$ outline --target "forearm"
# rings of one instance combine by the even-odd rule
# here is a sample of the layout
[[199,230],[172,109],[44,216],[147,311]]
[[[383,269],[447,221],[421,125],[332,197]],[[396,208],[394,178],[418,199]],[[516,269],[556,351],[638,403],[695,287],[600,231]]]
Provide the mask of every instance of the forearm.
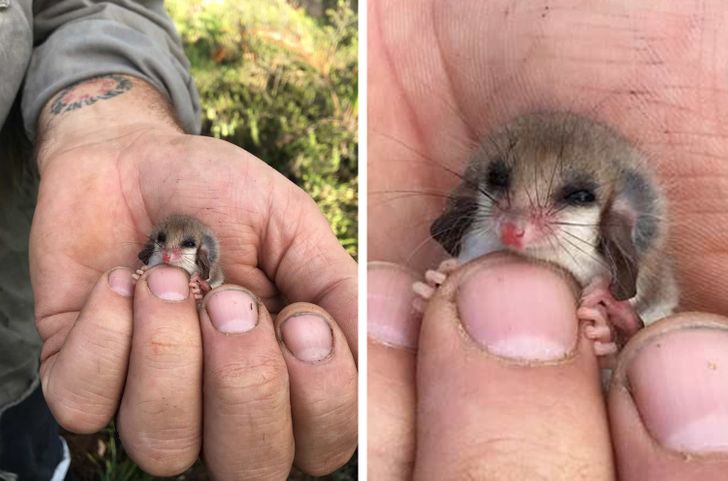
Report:
[[158,131],[161,133],[182,132],[170,103],[159,91],[141,79],[126,75],[112,74],[85,80],[61,90],[50,99],[43,108],[40,114],[38,124],[38,137],[36,146],[38,170],[42,173],[47,162],[61,152],[87,145],[107,142],[140,132]]

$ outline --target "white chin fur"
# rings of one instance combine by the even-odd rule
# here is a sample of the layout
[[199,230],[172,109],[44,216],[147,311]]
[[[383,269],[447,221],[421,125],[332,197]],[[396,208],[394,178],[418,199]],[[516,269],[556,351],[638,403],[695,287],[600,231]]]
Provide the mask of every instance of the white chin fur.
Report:
[[[573,225],[552,225],[556,235],[550,244],[546,243],[541,247],[517,252],[524,255],[558,264],[573,274],[581,284],[587,284],[595,275],[607,272],[595,247],[598,241],[599,208],[595,206],[588,208],[564,209],[559,216],[559,221]],[[508,249],[499,242],[497,229],[494,225],[475,225],[463,236],[461,250],[458,256],[459,262],[465,262],[496,251]]]
[[[179,260],[168,263],[170,265],[184,269],[191,275],[199,271],[197,264],[195,263],[196,255],[196,249],[183,249],[181,258]],[[161,255],[159,252],[154,252],[150,258],[147,266],[152,267],[163,263]]]

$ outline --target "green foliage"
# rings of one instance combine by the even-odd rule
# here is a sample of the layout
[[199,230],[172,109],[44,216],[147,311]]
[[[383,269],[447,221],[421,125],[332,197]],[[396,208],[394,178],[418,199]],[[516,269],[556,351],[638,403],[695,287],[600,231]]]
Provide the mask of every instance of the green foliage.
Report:
[[95,477],[100,481],[153,481],[153,477],[143,472],[136,464],[131,461],[116,440],[114,426],[112,422],[98,438],[98,446],[96,451],[87,454],[88,459],[95,468]]
[[312,195],[329,221],[338,238],[352,255],[356,256],[357,194],[357,107],[358,103],[357,68],[357,31],[356,14],[344,0],[339,0],[335,8],[328,9],[324,18],[315,19],[283,0],[195,0],[167,0],[166,4],[182,38],[200,94],[203,108],[203,133],[235,143],[267,162]]

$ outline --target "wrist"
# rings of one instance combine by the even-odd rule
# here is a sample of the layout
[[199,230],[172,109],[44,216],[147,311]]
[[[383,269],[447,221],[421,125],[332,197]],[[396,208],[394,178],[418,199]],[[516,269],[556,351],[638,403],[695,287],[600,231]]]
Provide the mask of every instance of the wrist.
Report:
[[55,94],[44,107],[38,120],[38,137],[36,145],[38,171],[42,173],[48,161],[60,153],[93,144],[105,143],[140,133],[154,131],[161,133],[183,133],[169,102],[159,91],[143,80],[127,75],[110,74],[85,80],[68,87]]

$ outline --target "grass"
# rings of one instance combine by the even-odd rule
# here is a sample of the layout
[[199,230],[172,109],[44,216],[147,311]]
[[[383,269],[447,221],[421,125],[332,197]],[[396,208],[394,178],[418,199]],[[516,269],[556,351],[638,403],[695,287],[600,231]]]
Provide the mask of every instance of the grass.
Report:
[[[129,458],[115,434],[113,424],[102,431],[92,435],[80,435],[66,432],[62,434],[68,443],[72,458],[71,470],[74,481],[155,481],[159,480],[190,481],[211,481],[203,463],[199,461],[189,469],[180,475],[169,478],[155,477],[145,473]],[[356,452],[348,464],[328,476],[318,477],[309,476],[294,467],[288,478],[289,481],[352,481],[357,479],[357,455]]]

